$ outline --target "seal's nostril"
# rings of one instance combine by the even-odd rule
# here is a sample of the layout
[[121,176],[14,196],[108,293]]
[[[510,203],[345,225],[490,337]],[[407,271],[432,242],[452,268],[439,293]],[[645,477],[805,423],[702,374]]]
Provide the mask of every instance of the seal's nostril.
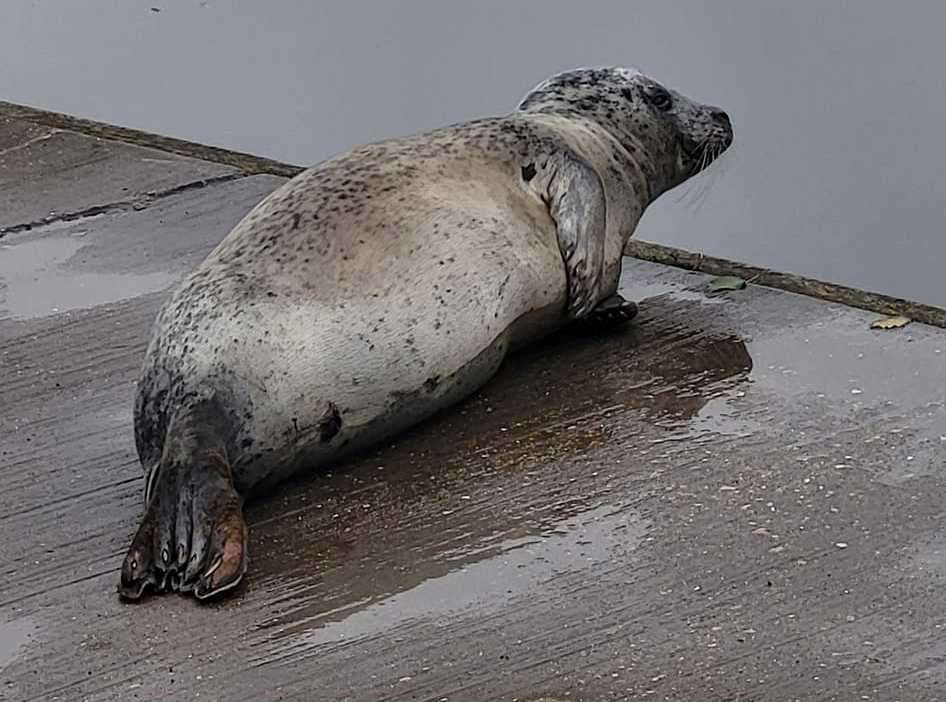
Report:
[[714,120],[727,126],[731,126],[731,122],[729,117],[727,113],[720,109],[715,109],[711,111],[711,115]]

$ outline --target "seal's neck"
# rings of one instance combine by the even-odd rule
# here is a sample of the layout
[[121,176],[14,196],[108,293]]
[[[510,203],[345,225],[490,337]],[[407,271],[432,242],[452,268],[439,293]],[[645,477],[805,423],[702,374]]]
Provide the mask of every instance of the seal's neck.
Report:
[[617,134],[599,121],[578,113],[564,114],[560,111],[546,110],[518,111],[518,116],[550,129],[578,155],[588,161],[605,182],[606,190],[613,196],[619,196],[620,191],[627,189],[633,191],[633,202],[640,204],[643,209],[664,192],[669,181],[668,174],[661,171],[649,151],[645,142],[631,134]]
[[535,121],[556,124],[558,133],[593,133],[597,141],[607,143],[608,155],[617,162],[618,170],[629,178],[634,189],[644,199],[645,207],[675,185],[676,173],[675,158],[667,152],[667,145],[655,143],[654,136],[635,128],[633,124],[625,123],[607,114],[590,113],[567,104],[553,103],[533,104],[524,109],[520,107],[515,113]]

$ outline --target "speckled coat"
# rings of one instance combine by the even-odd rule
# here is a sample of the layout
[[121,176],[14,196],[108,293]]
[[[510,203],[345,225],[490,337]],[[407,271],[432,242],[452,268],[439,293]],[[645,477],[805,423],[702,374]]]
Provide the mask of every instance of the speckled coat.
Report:
[[[161,461],[185,460],[198,444],[210,442],[227,457],[239,492],[281,480],[301,468],[314,469],[397,432],[471,393],[493,375],[510,349],[531,342],[588,312],[617,289],[622,249],[649,202],[693,173],[700,144],[719,132],[718,111],[691,102],[627,68],[565,72],[537,86],[514,113],[360,147],[315,166],[283,185],[255,207],[176,291],[159,314],[147,352],[135,408],[136,443],[151,486]],[[662,111],[653,96],[670,96],[676,109]]]

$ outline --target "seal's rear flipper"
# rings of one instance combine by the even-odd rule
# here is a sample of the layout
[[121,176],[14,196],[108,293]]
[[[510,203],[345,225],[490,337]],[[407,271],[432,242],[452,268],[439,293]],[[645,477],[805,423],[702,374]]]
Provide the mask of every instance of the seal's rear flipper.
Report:
[[146,511],[123,563],[118,591],[123,598],[136,601],[148,590],[192,592],[197,599],[205,599],[234,588],[240,581],[246,570],[247,530],[242,511],[242,501],[234,486],[231,469],[221,443],[207,424],[190,419],[190,426],[176,425],[172,444],[165,447],[160,464],[154,468],[156,475],[149,477]]

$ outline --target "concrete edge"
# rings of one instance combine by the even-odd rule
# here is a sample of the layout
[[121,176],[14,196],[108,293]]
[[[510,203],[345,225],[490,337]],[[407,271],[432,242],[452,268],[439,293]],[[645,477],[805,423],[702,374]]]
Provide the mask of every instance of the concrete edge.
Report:
[[151,148],[179,155],[232,166],[238,168],[248,174],[268,174],[286,177],[293,177],[305,168],[267,158],[223,148],[206,145],[126,127],[122,127],[23,105],[0,101],[0,118],[17,119],[52,128],[72,131],[87,135]]
[[[625,249],[625,254],[631,257],[674,267],[716,275],[729,275],[741,277],[751,283],[887,315],[902,315],[912,320],[946,329],[946,309],[930,305],[764,268],[654,243],[631,239]],[[155,134],[141,130],[118,126],[24,105],[0,101],[0,118],[18,119],[53,128],[68,130],[88,135],[152,148],[179,155],[233,166],[249,174],[268,174],[290,178],[303,171],[304,167],[246,153]]]
[[901,315],[915,321],[946,329],[946,309],[938,307],[793,274],[780,272],[760,267],[653,243],[631,239],[625,249],[625,254],[638,259],[718,276],[737,276],[753,284],[777,289],[886,315]]

